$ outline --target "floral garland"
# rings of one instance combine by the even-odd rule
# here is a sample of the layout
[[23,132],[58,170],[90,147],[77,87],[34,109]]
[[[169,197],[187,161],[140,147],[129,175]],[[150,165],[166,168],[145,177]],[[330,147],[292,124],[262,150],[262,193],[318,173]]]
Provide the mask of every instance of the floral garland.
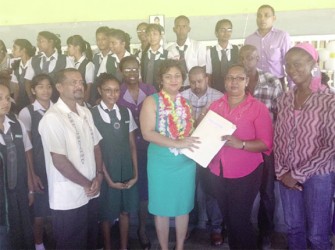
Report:
[[[190,135],[193,129],[193,125],[194,121],[192,117],[191,111],[191,107],[179,92],[176,97],[175,102],[172,101],[170,96],[164,91],[160,91],[158,95],[159,95],[159,122],[158,129],[160,134],[167,136],[173,139],[181,139],[186,137]],[[171,152],[177,155],[180,153],[178,149],[174,148],[169,148]]]

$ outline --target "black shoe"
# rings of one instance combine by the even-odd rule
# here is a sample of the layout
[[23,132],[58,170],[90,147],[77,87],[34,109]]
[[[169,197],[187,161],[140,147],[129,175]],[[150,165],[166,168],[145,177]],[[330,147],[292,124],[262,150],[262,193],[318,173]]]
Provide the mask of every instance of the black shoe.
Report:
[[146,237],[146,240],[145,240],[141,237],[140,230],[137,230],[137,234],[140,244],[141,248],[144,249],[149,249],[151,248],[151,244],[150,240]]

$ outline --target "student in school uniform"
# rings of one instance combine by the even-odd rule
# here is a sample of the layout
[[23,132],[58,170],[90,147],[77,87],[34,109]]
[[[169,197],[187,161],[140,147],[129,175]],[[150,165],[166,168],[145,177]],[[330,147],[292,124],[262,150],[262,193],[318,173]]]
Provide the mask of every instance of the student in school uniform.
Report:
[[[62,54],[61,47],[61,40],[54,33],[47,31],[42,31],[38,33],[37,42],[37,46],[40,53],[32,58],[31,67],[28,67],[26,72],[25,79],[31,81],[34,76],[38,74],[45,73],[49,75],[55,83],[55,76],[57,72],[61,70],[66,68],[70,68],[75,67],[71,61],[67,56]],[[56,90],[54,83],[53,85],[53,92],[51,100],[54,102],[59,98],[59,94]],[[30,101],[33,102],[33,100]]]
[[[189,17],[182,15],[175,18],[174,23],[173,31],[175,32],[176,36],[176,42],[173,43],[167,48],[168,52],[168,58],[178,60],[182,63],[183,67],[186,72],[195,66],[199,66],[204,67],[206,66],[206,47],[199,42],[189,38],[188,34],[191,30]],[[189,87],[189,81],[188,76],[183,84],[181,91]]]
[[120,69],[123,75],[123,81],[121,88],[120,97],[117,104],[126,107],[131,110],[134,119],[139,128],[134,131],[136,141],[138,165],[138,184],[140,204],[138,219],[139,223],[137,234],[140,244],[142,249],[150,249],[151,244],[146,232],[146,226],[148,211],[148,190],[147,167],[147,151],[149,143],[144,140],[140,128],[139,116],[143,102],[146,97],[156,93],[155,89],[152,85],[143,83],[140,80],[139,76],[140,68],[140,64],[135,56],[129,56],[123,58],[120,63]]
[[84,100],[86,102],[89,100],[91,88],[94,80],[94,75],[95,69],[94,65],[92,61],[92,52],[90,44],[86,41],[79,35],[73,35],[67,39],[68,51],[68,56],[72,57],[75,68],[79,70],[86,84]]
[[137,30],[137,35],[139,40],[141,44],[139,48],[135,54],[134,55],[139,58],[141,58],[141,53],[142,55],[143,51],[147,50],[147,49],[149,45],[148,39],[146,34],[146,30],[148,25],[148,23],[143,22],[139,24],[138,23]]
[[109,43],[112,54],[108,55],[105,67],[104,69],[101,65],[98,75],[102,73],[106,73],[111,74],[117,78],[121,83],[122,79],[122,74],[119,69],[119,64],[121,59],[126,56],[130,56],[130,38],[129,34],[119,29],[111,29],[110,33],[109,34]]
[[23,123],[18,120],[15,115],[10,113],[11,103],[10,90],[8,86],[1,84],[0,87],[0,152],[2,156],[4,166],[0,178],[4,180],[4,187],[3,193],[7,206],[3,207],[1,202],[1,209],[0,225],[5,227],[8,232],[8,249],[33,249],[34,246],[32,226],[30,220],[29,206],[33,204],[34,194],[32,180],[30,169],[31,166],[27,166],[31,161],[28,156],[28,152],[33,148]]
[[102,136],[100,143],[104,165],[103,169],[105,178],[101,186],[100,201],[100,214],[101,218],[105,249],[111,249],[110,228],[110,223],[119,217],[120,222],[120,249],[127,249],[128,242],[129,220],[129,213],[138,211],[138,192],[136,183],[138,178],[137,159],[137,155],[134,131],[137,127],[130,110],[122,106],[118,106],[116,103],[120,95],[120,83],[117,78],[112,75],[107,73],[103,73],[98,77],[97,82],[98,90],[102,98],[101,102],[91,110],[95,125]]
[[[108,35],[110,31],[110,28],[106,26],[100,26],[96,31],[96,44],[99,50],[99,52],[95,53],[93,56],[92,62],[93,62],[95,68],[94,75],[94,81],[98,75],[101,66],[106,67],[101,65],[106,65],[106,63],[108,55],[112,53],[110,49],[109,43],[109,39]],[[95,81],[91,88],[90,98],[89,102],[91,105],[95,105],[97,100],[99,97]]]
[[28,67],[31,66],[31,58],[35,55],[36,49],[28,40],[24,39],[17,39],[14,41],[12,53],[14,58],[21,58],[15,61],[12,65],[12,70],[13,70],[11,78],[11,87],[13,87],[13,95],[16,105],[18,111],[19,111],[30,103],[33,98],[31,95],[30,87],[25,80],[25,75]]
[[160,43],[162,36],[162,27],[157,24],[149,24],[147,27],[146,32],[149,44],[149,48],[142,53],[141,62],[141,75],[143,82],[148,83],[146,84],[151,84],[155,87],[157,91],[160,89],[159,84],[158,76],[158,72],[161,62],[167,59],[168,51],[163,48]]
[[51,215],[49,204],[48,187],[44,155],[42,143],[40,135],[38,131],[38,125],[44,114],[52,104],[50,99],[52,94],[52,79],[46,74],[35,75],[32,80],[31,85],[31,91],[36,100],[31,104],[21,110],[19,114],[19,118],[24,124],[32,142],[33,148],[33,169],[32,174],[35,191],[34,210],[34,230],[35,250],[44,250],[45,248],[43,241],[44,224],[46,217]]
[[224,83],[225,77],[228,71],[228,68],[234,64],[238,63],[238,47],[230,43],[230,39],[232,34],[233,27],[231,21],[227,19],[222,19],[217,22],[215,28],[215,34],[219,42],[214,46],[207,50],[207,55],[206,72],[209,78],[209,83],[211,87],[225,93]]

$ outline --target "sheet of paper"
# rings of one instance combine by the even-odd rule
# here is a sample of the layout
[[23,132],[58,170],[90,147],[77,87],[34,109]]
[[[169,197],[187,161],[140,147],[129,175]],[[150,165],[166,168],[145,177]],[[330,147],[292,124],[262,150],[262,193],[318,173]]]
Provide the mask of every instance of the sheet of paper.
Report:
[[210,162],[224,144],[226,142],[221,140],[222,135],[231,135],[236,130],[236,126],[232,123],[221,116],[210,110],[209,110],[206,115],[198,126],[192,134],[193,137],[198,137],[202,144],[197,144],[199,148],[197,149],[193,149],[193,152],[188,149],[182,149],[181,152],[182,153],[195,161],[200,165],[205,168],[207,167]]

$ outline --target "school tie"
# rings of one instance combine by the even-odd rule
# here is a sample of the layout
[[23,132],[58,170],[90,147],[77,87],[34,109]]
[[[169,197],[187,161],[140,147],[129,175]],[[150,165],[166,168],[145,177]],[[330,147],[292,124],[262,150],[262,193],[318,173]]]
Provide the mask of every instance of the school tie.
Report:
[[75,62],[75,68],[78,69],[80,65],[80,62]]
[[228,60],[227,55],[226,53],[227,49],[223,49],[222,51],[221,49],[221,75],[223,78],[224,79],[228,71]]
[[187,49],[188,45],[184,45],[184,50],[181,50],[177,45],[176,47],[179,53],[180,57],[179,58],[180,63],[181,61],[182,66],[185,71],[185,73],[188,73],[188,71],[185,58],[185,53]]
[[49,71],[49,67],[50,63],[54,58],[52,55],[50,58],[51,59],[47,61],[45,56],[44,58],[43,56],[43,60],[42,71],[43,73],[47,73],[48,75]]
[[155,58],[155,54],[150,51],[149,54],[150,52],[150,58],[147,66],[146,79],[146,83],[149,84],[153,84],[154,82],[154,68]]
[[20,77],[24,78],[25,77],[26,69],[28,68],[25,68],[21,66],[20,65],[21,71]]
[[17,154],[16,147],[13,141],[11,133],[11,129],[10,128],[6,134],[5,135],[1,129],[0,132],[6,145],[7,154],[6,158],[7,158],[7,174],[8,188],[13,190],[16,186],[17,182]]

